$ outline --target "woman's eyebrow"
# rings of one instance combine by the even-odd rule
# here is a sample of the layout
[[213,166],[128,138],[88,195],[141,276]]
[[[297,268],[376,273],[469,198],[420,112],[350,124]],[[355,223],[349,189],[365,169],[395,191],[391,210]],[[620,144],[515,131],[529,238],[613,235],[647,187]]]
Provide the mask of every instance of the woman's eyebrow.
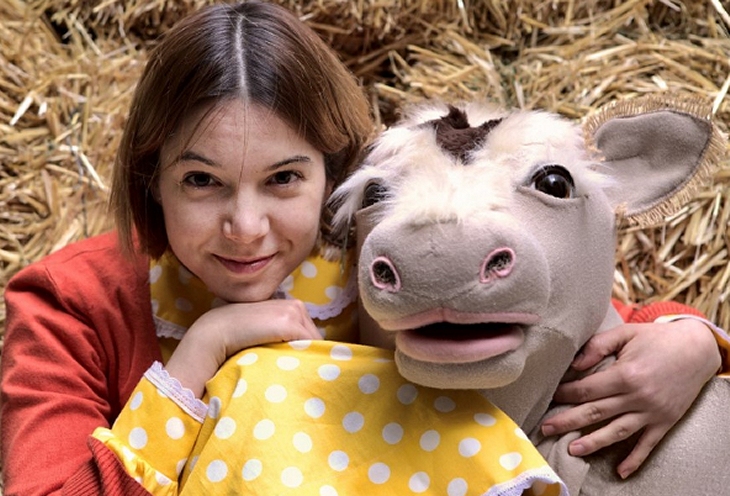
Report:
[[180,155],[179,161],[197,161],[209,166],[220,167],[216,162],[205,157],[200,155],[192,150],[186,150]]
[[308,156],[304,155],[297,155],[290,157],[277,162],[276,162],[266,169],[273,170],[278,169],[293,163],[311,163],[312,159]]
[[[179,161],[196,161],[212,167],[220,167],[220,164],[191,150],[186,150],[180,156]],[[297,155],[278,161],[267,167],[267,170],[275,170],[293,163],[311,163],[312,159],[308,156],[304,155]]]

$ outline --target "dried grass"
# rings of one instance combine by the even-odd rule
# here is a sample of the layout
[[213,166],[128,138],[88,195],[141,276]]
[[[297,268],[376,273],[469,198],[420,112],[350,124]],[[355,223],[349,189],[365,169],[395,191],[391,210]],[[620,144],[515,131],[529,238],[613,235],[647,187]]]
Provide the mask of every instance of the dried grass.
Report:
[[[672,0],[534,0],[481,2],[465,0],[279,0],[312,26],[339,51],[344,62],[365,82],[381,124],[393,122],[403,104],[425,98],[487,98],[506,106],[550,109],[577,120],[596,107],[619,98],[669,90],[712,100],[715,117],[726,132],[730,116],[727,94],[730,83],[730,17],[719,0],[703,2]],[[4,0],[0,8],[0,291],[15,271],[65,244],[109,228],[105,209],[112,161],[133,88],[151,43],[180,17],[211,0],[171,1]],[[656,228],[622,232],[617,258],[615,295],[632,300],[674,299],[694,305],[722,326],[730,329],[730,271],[727,230],[730,215],[730,164],[726,160],[711,186],[706,187],[680,212]],[[0,330],[4,322],[4,309],[0,305]]]

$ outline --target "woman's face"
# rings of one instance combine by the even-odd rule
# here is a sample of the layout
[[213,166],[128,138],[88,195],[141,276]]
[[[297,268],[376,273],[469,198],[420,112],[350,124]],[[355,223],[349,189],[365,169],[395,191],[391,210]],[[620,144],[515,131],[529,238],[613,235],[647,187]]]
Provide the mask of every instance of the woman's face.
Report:
[[268,109],[237,99],[220,103],[214,108],[204,107],[188,116],[176,133],[162,148],[162,164],[157,193],[163,211],[170,247],[181,263],[202,280],[213,293],[229,302],[254,302],[270,298],[282,281],[303,261],[313,248],[318,234],[321,209],[329,188],[326,178],[323,154],[298,135],[288,124]]

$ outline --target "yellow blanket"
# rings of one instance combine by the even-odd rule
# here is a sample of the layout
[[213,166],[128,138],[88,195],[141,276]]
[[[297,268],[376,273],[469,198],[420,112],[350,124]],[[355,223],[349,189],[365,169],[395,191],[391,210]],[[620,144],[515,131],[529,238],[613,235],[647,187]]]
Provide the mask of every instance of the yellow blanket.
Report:
[[208,384],[209,412],[180,481],[180,494],[312,495],[321,496],[434,494],[453,496],[478,495],[566,495],[564,486],[516,424],[476,391],[438,390],[415,386],[398,375],[390,350],[328,341],[301,341],[248,349],[231,358]]

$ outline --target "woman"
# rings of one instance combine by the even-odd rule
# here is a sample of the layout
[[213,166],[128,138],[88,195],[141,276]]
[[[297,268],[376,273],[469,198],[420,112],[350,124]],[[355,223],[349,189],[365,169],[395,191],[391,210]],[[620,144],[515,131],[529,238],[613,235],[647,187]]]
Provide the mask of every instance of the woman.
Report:
[[[316,35],[288,12],[273,5],[254,1],[234,6],[216,6],[202,10],[177,24],[153,53],[138,86],[117,157],[112,200],[118,230],[68,247],[19,272],[6,287],[7,319],[2,365],[2,450],[5,494],[145,494],[105,443],[90,436],[95,429],[111,427],[120,414],[136,408],[131,394],[141,381],[151,381],[184,411],[184,424],[192,428],[209,407],[201,401],[205,385],[228,356],[244,348],[269,342],[321,338],[354,341],[351,308],[356,293],[348,274],[340,275],[340,262],[328,262],[320,255],[330,246],[327,212],[321,208],[326,196],[346,176],[372,129],[366,99],[351,75]],[[706,357],[718,349],[714,346],[695,361],[702,372],[714,363]],[[606,415],[622,417],[629,398],[618,401]],[[693,333],[681,334],[677,342],[701,334],[707,344],[713,337],[704,327]],[[600,390],[602,395],[626,394],[611,387]],[[686,389],[690,403],[700,387]],[[619,363],[644,363],[641,355]],[[670,358],[686,356],[682,348]]]
[[[339,262],[327,262],[318,254],[327,247],[327,213],[321,208],[329,191],[346,176],[373,127],[366,98],[353,77],[315,33],[284,9],[267,3],[251,2],[234,6],[216,6],[190,16],[169,33],[152,55],[138,86],[117,157],[112,198],[119,235],[108,234],[73,245],[20,272],[6,288],[8,316],[2,367],[2,439],[5,494],[50,494],[60,490],[73,494],[132,494],[141,487],[125,477],[111,453],[87,438],[98,427],[111,426],[145,371],[155,362],[165,362],[169,373],[187,388],[181,400],[200,410],[204,384],[229,354],[254,344],[322,336],[297,294],[307,294],[310,311],[323,317],[318,323],[328,339],[353,340],[350,309],[354,295],[340,275]],[[189,287],[177,280],[155,280],[155,275],[166,271],[194,279]],[[307,259],[306,269],[293,288],[279,286]],[[332,285],[343,293],[331,301],[323,292]],[[210,310],[220,302],[252,301],[256,303],[226,305]],[[290,298],[269,299],[285,289]],[[310,283],[310,268],[321,271]],[[225,132],[208,134],[214,128]]]

